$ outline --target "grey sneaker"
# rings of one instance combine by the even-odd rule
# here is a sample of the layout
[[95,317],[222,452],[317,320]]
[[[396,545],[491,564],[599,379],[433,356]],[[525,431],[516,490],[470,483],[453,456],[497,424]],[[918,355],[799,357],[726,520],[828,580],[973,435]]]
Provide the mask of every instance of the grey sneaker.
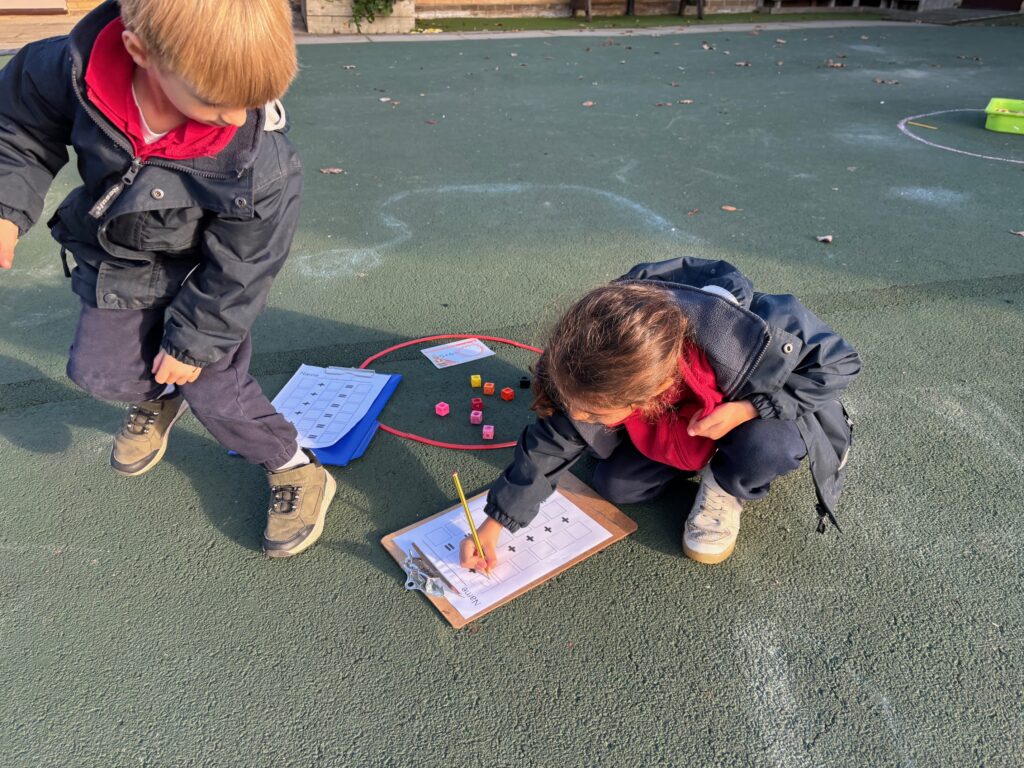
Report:
[[740,527],[742,503],[738,498],[729,494],[718,485],[709,467],[705,467],[701,474],[701,484],[691,511],[685,523],[683,537],[683,548],[686,555],[696,561],[707,564],[716,564],[728,558],[734,550]]
[[112,468],[121,475],[132,477],[140,475],[152,469],[162,458],[166,450],[170,431],[174,424],[189,408],[182,394],[178,394],[173,397],[131,405],[119,432],[114,438],[110,461]]
[[287,557],[299,554],[314,544],[322,533],[326,514],[336,491],[336,481],[310,451],[304,451],[310,459],[309,464],[279,472],[268,472],[271,498],[262,545],[264,553],[270,557]]

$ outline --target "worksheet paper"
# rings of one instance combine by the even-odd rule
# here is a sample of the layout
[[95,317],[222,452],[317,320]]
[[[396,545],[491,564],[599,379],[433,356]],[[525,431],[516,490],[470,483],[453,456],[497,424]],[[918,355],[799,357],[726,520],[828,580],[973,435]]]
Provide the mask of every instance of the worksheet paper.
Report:
[[281,414],[297,428],[299,445],[306,448],[320,448],[334,445],[362,419],[389,380],[389,376],[369,370],[335,367],[322,368],[303,364],[274,399],[272,403]]
[[[609,538],[613,535],[557,491],[542,504],[538,515],[530,525],[513,534],[503,528],[497,545],[498,566],[487,575],[462,568],[459,563],[459,548],[469,529],[465,514],[461,507],[427,522],[395,538],[395,543],[408,555],[413,542],[460,594],[455,594],[446,588],[444,597],[465,619],[469,619],[526,586],[540,579]],[[478,528],[487,518],[484,511],[486,496],[479,496],[468,502],[474,523]]]

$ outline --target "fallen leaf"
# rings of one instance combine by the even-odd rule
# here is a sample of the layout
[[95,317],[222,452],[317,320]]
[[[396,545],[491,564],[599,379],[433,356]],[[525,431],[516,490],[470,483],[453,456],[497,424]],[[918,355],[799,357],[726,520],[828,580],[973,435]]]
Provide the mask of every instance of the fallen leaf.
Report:
[[518,58],[518,53],[512,52],[511,54],[510,52],[510,57],[516,58],[517,56]]
[[695,208],[687,212],[688,217],[689,216],[693,216],[699,213],[701,209],[697,208]]
[[780,60],[776,61],[776,66],[780,66],[780,67],[784,65],[784,61],[783,60]]
[[786,40],[781,38],[776,38],[775,43],[780,45],[784,45],[786,44]]
[[356,65],[350,64],[346,65],[342,65],[343,70],[354,70],[357,68]]
[[720,210],[727,212],[737,212],[741,210],[734,206],[730,205],[722,205]]
[[670,87],[677,87],[679,86],[678,82],[674,81],[672,81],[670,85],[672,86]]
[[595,102],[591,101],[586,101],[582,102],[582,107],[591,107],[595,106]]
[[689,105],[694,103],[694,99],[682,99],[677,102],[680,104]]
[[437,125],[439,121],[431,119],[429,119],[425,122],[429,125]]
[[821,236],[816,236],[817,242],[829,244],[833,242],[833,235],[825,235]]
[[866,35],[861,35],[860,38],[862,40],[869,40],[869,37]]
[[321,174],[330,175],[334,175],[343,174],[344,170],[338,167],[326,167],[318,169]]
[[872,81],[876,84],[881,85],[898,85],[901,83],[897,80],[888,80],[880,78],[876,78]]
[[654,104],[657,107],[663,107],[672,106],[672,102],[658,102]]
[[706,41],[702,41],[701,46],[702,49],[706,51],[714,50],[714,46]]
[[1017,231],[1011,230],[1010,229],[1010,233],[1017,236],[1024,237],[1024,230]]
[[837,62],[830,58],[826,62],[826,66],[829,68],[845,68],[845,64],[841,62]]
[[391,98],[389,97],[380,97],[379,100],[382,103],[387,103],[391,102]]
[[857,170],[857,166],[848,166],[847,169],[848,171],[853,172]]
[[749,67],[751,66],[750,62],[746,61],[737,61],[734,66],[741,67]]

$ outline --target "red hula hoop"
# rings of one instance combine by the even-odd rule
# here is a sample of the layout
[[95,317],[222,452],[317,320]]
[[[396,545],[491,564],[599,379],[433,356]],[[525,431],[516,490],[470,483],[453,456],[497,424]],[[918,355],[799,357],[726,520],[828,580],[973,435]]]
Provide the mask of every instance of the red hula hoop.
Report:
[[[391,346],[367,358],[357,367],[364,369],[377,360],[397,350],[426,342],[445,339],[463,339],[472,338],[506,344],[539,354],[543,353],[542,349],[506,338],[474,334],[441,334],[419,338]],[[516,442],[495,443],[487,444],[457,444],[434,440],[412,433],[400,431],[383,423],[379,423],[379,428],[383,431],[398,437],[437,447],[454,450],[494,450],[515,447]]]

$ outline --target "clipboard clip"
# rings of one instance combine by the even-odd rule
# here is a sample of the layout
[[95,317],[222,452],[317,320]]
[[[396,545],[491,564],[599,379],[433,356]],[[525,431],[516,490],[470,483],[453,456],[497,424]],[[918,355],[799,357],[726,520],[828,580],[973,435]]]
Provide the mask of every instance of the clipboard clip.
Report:
[[447,591],[461,596],[458,590],[450,583],[424,554],[415,543],[412,543],[403,563],[403,568],[407,575],[405,586],[406,590],[416,590],[433,597],[443,597]]

